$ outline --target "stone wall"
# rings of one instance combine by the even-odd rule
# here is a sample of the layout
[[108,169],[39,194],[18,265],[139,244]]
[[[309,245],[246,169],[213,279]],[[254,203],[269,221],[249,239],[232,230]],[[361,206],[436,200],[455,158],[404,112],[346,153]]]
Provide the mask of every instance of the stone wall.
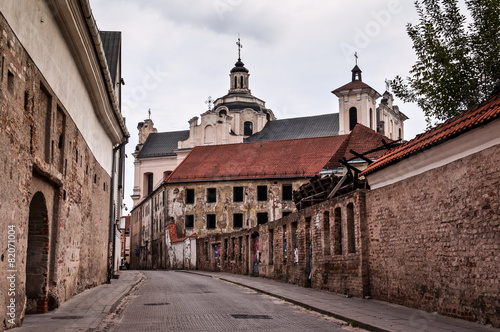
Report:
[[[4,18],[0,14],[0,172],[0,217],[2,225],[0,229],[0,278],[6,281],[8,266],[7,226],[15,226],[16,265],[15,300],[16,304],[14,324],[18,326],[25,313],[25,307],[28,312],[44,312],[55,308],[67,299],[89,287],[103,283],[106,279],[108,253],[110,176],[97,161],[69,113],[14,35]],[[7,321],[6,306],[10,298],[2,295],[0,309],[0,328],[14,326]],[[1,282],[0,293],[7,294],[7,283]]]
[[367,196],[367,214],[369,222],[370,252],[369,266],[371,291],[374,297],[380,299],[451,316],[500,326],[500,217],[499,189],[500,185],[500,146],[495,146],[447,165],[397,183],[370,192]]

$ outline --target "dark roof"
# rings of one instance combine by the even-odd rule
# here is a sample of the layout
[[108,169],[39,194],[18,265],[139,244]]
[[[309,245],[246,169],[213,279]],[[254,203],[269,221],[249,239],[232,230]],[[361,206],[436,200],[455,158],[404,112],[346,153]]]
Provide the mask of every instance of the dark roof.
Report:
[[235,66],[231,71],[231,73],[239,72],[243,72],[247,73],[250,71],[244,67],[244,63],[239,59],[238,60],[235,64]]
[[153,133],[149,135],[142,149],[137,157],[138,158],[158,157],[163,156],[171,156],[175,155],[174,150],[178,150],[178,141],[182,141],[188,139],[190,131],[188,129],[183,131],[169,132],[157,133]]
[[339,113],[333,113],[324,115],[269,121],[261,131],[245,139],[245,142],[256,142],[306,138],[331,136],[338,135],[339,129]]
[[363,125],[358,123],[347,137],[342,146],[338,149],[337,153],[333,156],[325,167],[327,169],[333,169],[341,166],[338,160],[344,157],[348,160],[355,160],[360,159],[349,151],[353,150],[359,154],[364,154],[364,156],[370,159],[377,159],[387,151],[385,150],[376,151],[366,154],[365,153],[383,146],[382,139],[384,139],[386,143],[392,143],[393,141],[386,137]]
[[391,150],[368,167],[361,175],[364,175],[373,173],[388,166],[396,163],[411,156],[422,152],[473,129],[484,125],[496,119],[500,118],[500,93],[485,102],[447,121],[424,133],[417,136],[413,139]]
[[100,31],[100,36],[103,44],[102,44],[106,58],[106,59],[113,83],[113,87],[117,83],[115,82],[117,75],[118,66],[118,62],[120,58],[121,46],[121,32],[117,31]]
[[331,157],[339,148],[347,137],[347,135],[334,136],[302,139],[261,142],[242,144],[235,144],[204,146],[196,146],[164,182],[170,183],[181,182],[234,180],[253,179],[297,178],[317,176]]
[[[223,106],[227,107],[230,111],[243,110],[249,108],[254,110],[257,112],[262,112],[266,113],[267,111],[268,110],[262,107],[258,104],[254,102],[250,102],[238,101],[237,102],[233,102],[221,103],[216,105],[216,109]],[[226,95],[228,96],[232,95],[230,94],[231,95]]]

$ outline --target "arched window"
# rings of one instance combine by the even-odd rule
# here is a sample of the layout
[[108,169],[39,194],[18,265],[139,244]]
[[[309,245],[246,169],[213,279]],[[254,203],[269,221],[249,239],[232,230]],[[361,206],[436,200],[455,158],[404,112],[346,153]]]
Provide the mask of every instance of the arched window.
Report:
[[342,253],[342,230],[341,213],[341,209],[342,208],[339,207],[335,208],[334,225],[334,254],[337,255],[341,255]]
[[354,208],[353,203],[349,203],[347,206],[347,231],[348,249],[348,253],[354,253],[356,252],[355,239],[355,234],[354,213]]
[[219,117],[222,117],[223,115],[227,115],[227,111],[225,110],[221,110],[219,113]]
[[402,131],[400,127],[399,129],[399,135],[398,139],[402,139]]
[[234,89],[238,88],[237,87],[237,78],[235,75],[234,80]]
[[369,117],[370,115],[370,126],[369,124],[370,129],[373,129],[373,112],[371,108],[370,107],[369,113],[370,111]]
[[214,139],[214,130],[212,126],[209,125],[205,127],[204,142],[206,144],[213,143]]
[[240,88],[244,88],[244,80],[243,76],[240,76]]
[[244,136],[251,136],[253,133],[253,123],[249,121],[245,121],[247,122],[244,122]]
[[355,107],[351,107],[349,111],[349,125],[350,129],[348,130],[352,131],[357,123],[357,110]]

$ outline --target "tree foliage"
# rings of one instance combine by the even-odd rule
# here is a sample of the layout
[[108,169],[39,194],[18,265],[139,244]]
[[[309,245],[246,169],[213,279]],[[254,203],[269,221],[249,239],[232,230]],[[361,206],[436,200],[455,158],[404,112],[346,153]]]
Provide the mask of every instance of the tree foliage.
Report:
[[429,125],[433,119],[444,121],[480,103],[490,97],[500,92],[500,0],[466,0],[465,4],[468,11],[468,17],[461,13],[458,0],[417,0],[415,4],[419,17],[419,24],[407,24],[407,32],[412,41],[418,59],[410,71],[411,76],[404,79],[397,75],[391,85],[396,96],[407,102],[415,102],[424,112]]

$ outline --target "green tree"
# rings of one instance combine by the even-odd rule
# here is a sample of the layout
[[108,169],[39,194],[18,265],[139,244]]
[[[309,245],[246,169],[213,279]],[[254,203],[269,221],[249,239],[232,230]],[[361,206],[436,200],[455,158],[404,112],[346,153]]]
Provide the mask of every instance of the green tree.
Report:
[[407,32],[412,41],[418,59],[410,71],[411,76],[404,79],[397,75],[391,85],[396,96],[407,102],[415,102],[424,112],[429,126],[432,120],[444,121],[480,103],[493,95],[500,93],[500,0],[466,0],[465,4],[469,15],[469,20],[460,11],[458,0],[417,0],[415,4],[419,17],[419,23],[415,25],[410,23],[407,26]]

